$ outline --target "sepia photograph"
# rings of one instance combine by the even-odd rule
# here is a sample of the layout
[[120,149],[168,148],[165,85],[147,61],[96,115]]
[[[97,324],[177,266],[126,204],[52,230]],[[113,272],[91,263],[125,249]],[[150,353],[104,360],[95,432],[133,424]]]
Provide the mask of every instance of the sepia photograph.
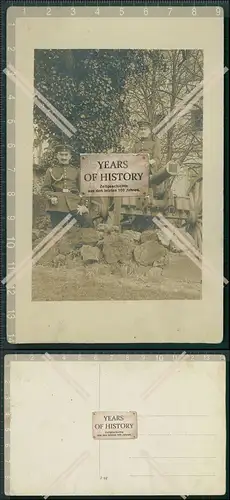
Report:
[[[76,222],[52,245],[33,266],[32,299],[36,301],[128,300],[202,299],[202,273],[201,269],[202,237],[203,135],[203,96],[202,92],[203,68],[203,50],[79,50],[75,49],[51,50],[39,50],[34,51],[34,84],[37,91],[42,93],[76,129],[70,139],[35,103],[33,114],[34,137],[33,150],[33,249],[69,216]],[[99,159],[100,178],[95,181],[95,162]],[[191,249],[199,254],[198,265],[190,255]]]

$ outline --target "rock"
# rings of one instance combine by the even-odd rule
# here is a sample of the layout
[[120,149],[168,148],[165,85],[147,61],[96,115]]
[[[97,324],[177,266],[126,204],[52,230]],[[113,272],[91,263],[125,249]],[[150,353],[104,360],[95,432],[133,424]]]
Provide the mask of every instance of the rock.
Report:
[[102,249],[104,244],[104,239],[100,240],[99,240],[96,245],[98,248]]
[[110,228],[110,226],[109,225],[104,223],[101,223],[97,225],[97,230],[100,232],[108,232]]
[[58,241],[57,246],[58,249],[60,254],[65,255],[67,255],[71,253],[73,248],[73,244],[71,240],[66,236],[68,235],[65,235]]
[[128,241],[140,242],[141,237],[141,233],[136,231],[130,230],[125,230],[124,232],[123,230],[122,236],[123,236],[130,240]]
[[162,276],[162,269],[159,267],[152,267],[148,272],[147,274],[150,279],[157,280],[161,278]]
[[67,234],[68,234],[68,241],[70,241],[72,245],[72,249],[75,248],[79,248],[83,245],[95,245],[99,241],[100,237],[99,233],[93,228],[71,228]]
[[99,248],[88,245],[83,245],[81,249],[81,256],[83,260],[84,263],[88,263],[99,262],[100,258],[100,252]]
[[111,234],[113,232],[120,232],[120,230],[119,226],[116,226],[112,224],[99,223],[101,224],[98,224],[97,229],[99,232],[108,233],[106,234]]
[[166,247],[169,247],[171,239],[171,236],[169,236],[166,234],[161,230],[157,230],[156,233],[158,239],[161,244]]
[[148,241],[158,241],[157,232],[156,230],[147,230],[142,233],[141,234],[141,243],[144,243]]
[[132,260],[132,256],[135,245],[134,243],[129,241],[127,237],[125,237],[121,234],[113,234],[109,235],[106,235],[104,239],[103,253],[105,260],[108,264],[118,263],[116,262],[123,263]]
[[153,241],[147,241],[144,243],[135,247],[134,252],[134,257],[137,263],[146,266],[153,265],[154,262],[159,260],[161,257],[165,256],[166,251],[165,248],[156,241],[152,240]]
[[100,237],[97,231],[93,228],[81,228],[80,230],[81,242],[86,245],[97,245],[95,244],[99,241]]

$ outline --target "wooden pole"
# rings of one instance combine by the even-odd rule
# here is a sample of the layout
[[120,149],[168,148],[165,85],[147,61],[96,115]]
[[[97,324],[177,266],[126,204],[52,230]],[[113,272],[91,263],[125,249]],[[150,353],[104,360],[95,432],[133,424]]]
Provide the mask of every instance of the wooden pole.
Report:
[[120,226],[121,216],[121,202],[122,198],[120,197],[114,197],[114,225],[119,226]]

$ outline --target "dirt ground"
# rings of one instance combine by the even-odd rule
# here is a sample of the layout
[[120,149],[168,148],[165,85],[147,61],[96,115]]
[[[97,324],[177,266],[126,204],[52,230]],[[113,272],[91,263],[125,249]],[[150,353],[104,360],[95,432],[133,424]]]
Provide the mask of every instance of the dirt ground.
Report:
[[179,300],[183,299],[188,300],[197,300],[201,299],[201,285],[199,273],[195,272],[189,268],[188,264],[176,256],[173,260],[160,276],[151,278],[151,276],[130,274],[126,268],[118,270],[114,270],[102,264],[97,264],[89,266],[80,265],[70,269],[60,267],[56,268],[38,265],[33,270],[32,298],[36,301],[49,301],[116,300]]

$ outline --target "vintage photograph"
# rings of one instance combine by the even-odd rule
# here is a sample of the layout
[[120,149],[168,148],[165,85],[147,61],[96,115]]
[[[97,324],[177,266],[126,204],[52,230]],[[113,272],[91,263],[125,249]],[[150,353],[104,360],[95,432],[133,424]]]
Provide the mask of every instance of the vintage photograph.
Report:
[[[74,128],[69,138],[64,130],[53,121],[35,104],[33,110],[33,199],[32,242],[34,252],[50,234],[53,243],[34,265],[32,271],[32,301],[161,300],[202,300],[202,272],[197,260],[201,262],[202,246],[203,141],[203,50],[195,49],[150,50],[144,49],[34,49],[34,86]],[[59,237],[71,219],[71,226]],[[98,177],[94,167],[98,165]]]

